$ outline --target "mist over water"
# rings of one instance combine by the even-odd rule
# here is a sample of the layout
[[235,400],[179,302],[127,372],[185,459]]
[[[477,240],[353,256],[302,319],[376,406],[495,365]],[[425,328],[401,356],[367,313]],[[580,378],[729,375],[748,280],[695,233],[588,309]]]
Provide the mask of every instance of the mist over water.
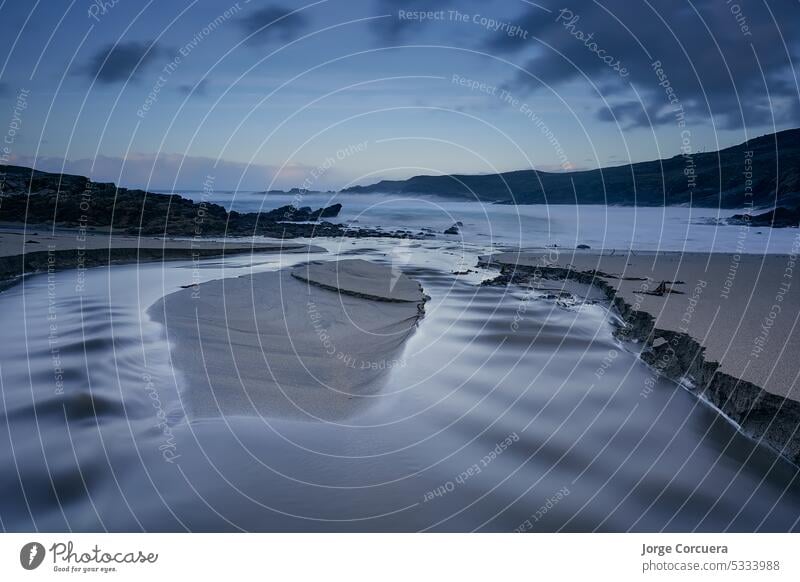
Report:
[[394,531],[398,530],[569,531],[784,531],[799,528],[800,496],[794,467],[742,435],[722,417],[683,388],[658,378],[612,336],[614,319],[604,302],[546,298],[548,291],[477,285],[490,271],[455,277],[451,272],[472,265],[485,247],[438,241],[405,241],[402,270],[420,282],[429,296],[426,313],[387,376],[382,393],[356,415],[336,424],[269,419],[251,415],[195,420],[185,412],[185,394],[193,388],[171,364],[169,330],[150,320],[145,311],[158,299],[190,283],[286,267],[299,262],[355,255],[380,262],[392,262],[398,240],[322,241],[329,254],[241,257],[195,264],[178,262],[89,269],[79,290],[75,270],[34,276],[0,295],[0,323],[5,331],[5,355],[0,373],[4,413],[0,418],[0,461],[6,469],[0,483],[0,517],[5,530],[141,530]]

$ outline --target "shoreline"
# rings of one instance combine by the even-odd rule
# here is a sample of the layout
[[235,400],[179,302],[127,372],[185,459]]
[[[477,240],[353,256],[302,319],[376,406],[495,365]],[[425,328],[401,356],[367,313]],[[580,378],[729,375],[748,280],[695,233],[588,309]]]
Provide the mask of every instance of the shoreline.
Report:
[[[800,392],[794,387],[776,383],[770,374],[760,381],[745,367],[739,372],[733,371],[727,349],[720,359],[719,350],[709,325],[702,334],[683,318],[676,321],[675,314],[662,305],[669,299],[690,305],[693,313],[702,300],[702,308],[708,308],[719,298],[702,299],[691,290],[697,284],[682,281],[678,275],[686,271],[673,264],[665,270],[654,266],[631,265],[632,255],[615,255],[615,266],[622,267],[620,275],[603,271],[605,257],[591,252],[573,252],[568,263],[555,259],[547,252],[507,252],[479,257],[478,267],[499,269],[500,275],[489,284],[530,283],[532,279],[573,281],[601,289],[623,322],[614,335],[623,341],[643,344],[638,357],[655,372],[675,382],[715,408],[744,434],[769,447],[796,466],[800,466]],[[772,371],[781,366],[788,367],[797,378],[800,373],[800,362],[794,362],[792,356],[770,353]],[[691,257],[707,262],[730,260],[730,255],[680,254],[681,260]],[[649,265],[658,265],[659,253],[637,253],[636,257]],[[798,340],[793,325],[785,342],[770,338],[786,351],[787,342]],[[672,283],[662,295],[656,293],[664,276],[672,274]],[[760,259],[773,261],[792,260],[783,255],[771,255]],[[797,301],[797,287],[785,302]],[[732,345],[736,343],[736,335],[724,338]],[[717,283],[710,277],[701,288]],[[639,285],[638,291],[631,291],[631,285]],[[658,298],[648,303],[644,298]],[[661,300],[659,309],[653,306]]]
[[[429,511],[440,507],[441,515],[389,522],[386,529],[418,529],[417,519],[434,524],[451,513],[448,506],[425,502],[424,495],[452,481],[456,486],[446,497],[463,506],[484,492],[488,478],[502,479],[526,457],[516,496],[561,459],[542,489],[545,493],[567,484],[572,495],[540,525],[556,531],[603,486],[616,503],[631,498],[634,510],[606,521],[608,500],[600,500],[573,529],[626,529],[635,524],[640,530],[693,529],[707,507],[688,506],[675,518],[675,503],[656,503],[643,522],[637,509],[654,501],[652,491],[686,493],[699,500],[724,498],[704,522],[707,529],[730,527],[730,514],[759,482],[758,504],[747,504],[737,529],[760,523],[767,508],[779,503],[763,529],[792,529],[799,498],[784,496],[788,484],[797,490],[796,467],[740,433],[722,416],[640,364],[633,347],[613,339],[605,297],[597,288],[589,296],[601,302],[586,309],[570,300],[563,309],[551,301],[530,301],[518,330],[511,327],[527,294],[525,290],[475,287],[498,273],[481,269],[473,276],[453,276],[445,262],[424,260],[445,253],[431,249],[400,265],[433,299],[423,320],[411,304],[362,299],[351,292],[380,296],[414,289],[401,282],[374,290],[352,285],[336,259],[372,261],[390,271],[399,265],[388,258],[392,240],[373,247],[363,240],[358,249],[347,244],[339,258],[333,246],[326,257],[260,255],[207,261],[198,280],[189,262],[87,271],[81,301],[59,301],[57,339],[66,386],[62,395],[53,394],[48,289],[44,275],[5,295],[10,334],[5,375],[8,386],[26,385],[29,361],[40,362],[33,390],[9,390],[11,428],[20,438],[32,484],[47,478],[46,468],[34,453],[40,442],[21,435],[35,433],[37,416],[53,455],[73,466],[69,436],[97,435],[95,415],[105,431],[131,430],[135,437],[108,451],[111,458],[136,466],[138,449],[176,508],[193,516],[198,506],[190,488],[173,479],[177,464],[196,477],[204,495],[229,508],[209,469],[207,453],[228,474],[242,476],[243,484],[262,493],[266,504],[285,499],[280,509],[290,514],[352,517],[352,503],[364,503],[369,514],[385,514],[395,504],[381,490],[365,502],[363,474],[375,482],[397,481],[397,494]],[[272,467],[310,483],[323,474],[327,484],[344,485],[342,497],[306,495],[295,482],[273,472]],[[295,529],[306,523],[253,513],[245,503],[246,529]],[[424,444],[405,457],[413,467],[433,465],[424,481],[397,479],[407,474],[407,464],[383,455],[424,439]],[[520,438],[477,477],[456,478],[510,435]],[[310,272],[316,282],[338,282],[339,293],[291,276],[322,258],[331,260],[326,278]],[[134,507],[156,527],[165,527],[163,510],[148,495],[133,498]],[[496,420],[499,421],[445,467],[434,463]],[[271,465],[253,473],[252,455],[231,455],[238,440]],[[508,532],[531,515],[526,503],[495,529]],[[600,381],[592,375],[610,348],[619,352],[616,363]],[[6,499],[14,526],[26,522],[20,495]],[[86,471],[104,466],[104,458],[86,450]],[[111,474],[96,475],[93,488],[114,487]],[[211,515],[193,523],[194,528],[222,527]],[[638,392],[652,378],[658,385],[645,401]],[[59,518],[45,499],[33,511]],[[69,294],[75,270],[58,278]],[[564,286],[579,296],[587,287],[572,281]],[[104,497],[98,507],[112,515],[115,507]],[[477,515],[463,529],[472,529],[485,519]],[[75,504],[69,510],[80,517],[86,504]],[[82,378],[89,377],[96,390],[90,395]],[[556,295],[563,284],[545,280]],[[120,529],[133,527],[126,522],[110,522]],[[110,308],[114,323],[101,317]],[[508,496],[497,499],[499,511]]]
[[[569,280],[599,288],[625,324],[615,335],[622,340],[643,344],[638,357],[658,374],[673,380],[714,406],[746,435],[763,442],[796,465],[800,465],[800,390],[772,378],[775,368],[787,366],[787,358],[772,353],[782,346],[786,352],[789,340],[800,344],[800,331],[782,338],[774,332],[779,326],[771,324],[769,341],[779,348],[760,356],[771,372],[765,377],[772,382],[760,381],[759,370],[737,369],[731,362],[742,356],[741,348],[729,357],[727,347],[722,358],[716,342],[727,342],[731,335],[711,329],[711,323],[694,330],[685,322],[688,307],[699,312],[698,303],[704,308],[720,310],[720,299],[709,300],[710,288],[721,283],[726,299],[754,281],[742,266],[738,287],[708,266],[730,263],[734,258],[750,268],[771,264],[776,277],[785,263],[793,264],[793,255],[744,255],[639,251],[638,253],[604,255],[594,251],[566,251],[562,249],[541,249],[537,251],[503,252],[479,257],[477,266],[501,271],[495,283],[529,282],[533,278]],[[278,241],[274,244],[186,239],[168,239],[122,236],[94,233],[78,238],[79,230],[66,229],[44,233],[10,229],[0,231],[0,292],[15,285],[27,276],[57,270],[78,269],[129,263],[204,259],[249,253],[310,252],[325,251],[321,247]],[[780,300],[787,313],[800,313],[800,286],[796,285]],[[800,362],[788,362],[789,371],[775,375],[784,378],[800,377]],[[741,315],[743,321],[748,310],[756,311],[765,307],[748,301]],[[771,289],[776,288],[776,281],[766,277],[760,283]],[[661,281],[670,283],[666,293],[656,294]],[[700,276],[708,279],[698,288]],[[668,308],[678,302],[678,310]],[[43,250],[24,251],[41,246]]]
[[107,233],[86,234],[77,229],[61,229],[44,233],[37,232],[29,233],[22,229],[0,229],[0,292],[9,289],[28,276],[47,272],[135,263],[148,263],[162,261],[195,260],[252,253],[280,253],[323,252],[324,248],[313,245],[283,242],[269,243],[246,243],[233,240],[223,241],[122,236],[114,236]]

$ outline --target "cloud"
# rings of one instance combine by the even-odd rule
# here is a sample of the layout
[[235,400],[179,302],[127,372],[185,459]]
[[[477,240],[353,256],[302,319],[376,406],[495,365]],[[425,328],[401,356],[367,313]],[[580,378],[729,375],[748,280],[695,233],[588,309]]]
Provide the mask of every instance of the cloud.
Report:
[[574,0],[566,4],[552,0],[539,1],[547,10],[531,6],[515,19],[529,34],[527,41],[495,34],[484,46],[498,54],[519,56],[529,74],[519,73],[507,85],[515,90],[543,91],[547,85],[557,91],[568,83],[579,82],[612,103],[594,112],[599,119],[618,122],[625,128],[676,123],[676,109],[681,107],[688,120],[711,122],[724,129],[772,125],[773,119],[777,123],[799,123],[800,103],[792,65],[800,54],[800,29],[793,24],[800,21],[800,4],[791,0],[771,0],[768,6],[761,0],[739,0],[735,3],[701,0],[690,3],[652,3],[609,0],[599,3],[589,0]]
[[163,51],[153,42],[128,41],[123,43],[106,45],[96,52],[88,62],[79,72],[91,80],[97,79],[100,83],[111,84],[136,79],[146,66],[161,56]]
[[596,117],[603,121],[615,122],[623,129],[629,129],[639,127],[648,127],[661,125],[671,123],[676,123],[674,111],[663,108],[656,110],[648,110],[647,105],[639,101],[629,101],[616,104],[609,104],[609,106],[596,111]]
[[308,19],[304,14],[276,5],[263,8],[238,20],[238,24],[246,36],[248,44],[268,44],[274,42],[289,42],[297,38],[308,25]]
[[176,89],[180,94],[187,95],[191,95],[195,97],[202,97],[207,95],[208,91],[209,83],[208,79],[203,79],[195,84],[187,83],[189,84],[181,84],[176,87]]
[[[146,188],[150,190],[170,188],[174,182],[176,191],[185,190],[201,190],[210,175],[216,188],[222,190],[238,188],[242,190],[266,190],[275,179],[273,188],[288,188],[300,185],[310,173],[311,168],[298,164],[290,165],[282,169],[276,166],[244,163],[199,156],[165,153],[159,154],[133,153],[124,158],[112,156],[102,156],[65,161],[63,157],[40,157],[36,159],[35,168],[42,171],[57,172],[87,176],[97,182],[113,182],[128,188]],[[30,167],[35,166],[32,156],[14,155],[9,163]]]
[[428,24],[431,20],[419,20],[408,18],[400,18],[399,11],[410,12],[434,12],[444,10],[454,5],[454,0],[378,0],[377,7],[377,15],[389,15],[389,17],[378,20],[374,30],[381,40],[396,41],[406,36],[414,29]]

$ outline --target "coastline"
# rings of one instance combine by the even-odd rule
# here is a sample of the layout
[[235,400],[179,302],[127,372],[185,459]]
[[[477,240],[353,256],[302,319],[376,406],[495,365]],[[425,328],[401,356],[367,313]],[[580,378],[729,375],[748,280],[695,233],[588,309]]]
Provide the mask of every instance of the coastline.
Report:
[[[499,269],[500,275],[491,284],[535,283],[539,280],[570,280],[598,288],[605,294],[623,323],[615,335],[621,340],[643,344],[639,357],[659,375],[671,379],[711,404],[748,436],[766,444],[795,465],[800,465],[800,389],[795,385],[800,373],[800,361],[793,357],[795,342],[800,341],[800,332],[795,325],[800,314],[800,288],[780,283],[784,274],[791,273],[796,259],[794,255],[745,256],[716,253],[657,253],[651,252],[605,255],[592,251],[569,251],[569,256],[556,248],[535,252],[508,252],[479,257],[478,266]],[[785,312],[796,314],[794,322],[772,317],[768,339],[762,339],[752,319],[773,314],[774,300]],[[748,271],[754,269],[762,277],[748,277]],[[719,277],[720,272],[733,273],[733,277]],[[743,351],[751,356],[741,359]],[[778,346],[773,350],[766,349],[769,345]]]
[[125,236],[97,233],[88,234],[78,229],[62,229],[45,232],[30,232],[31,228],[6,228],[0,231],[0,291],[11,288],[26,276],[39,273],[79,268],[89,268],[117,264],[185,260],[194,260],[250,253],[304,252],[313,253],[325,251],[320,246],[279,242],[273,243],[245,243],[234,240],[222,241]]
[[[407,505],[420,502],[418,514],[398,513],[380,525],[393,530],[432,529],[452,511],[430,492],[454,483],[445,500],[462,506],[485,492],[488,478],[502,479],[518,465],[523,489],[550,470],[553,459],[564,458],[542,485],[540,496],[566,485],[571,494],[538,524],[543,529],[690,530],[709,508],[703,500],[724,496],[703,528],[722,530],[755,486],[760,493],[733,528],[756,527],[775,503],[779,504],[764,527],[774,530],[796,529],[797,497],[784,497],[788,485],[797,490],[795,467],[742,434],[710,407],[655,374],[612,337],[604,294],[596,289],[592,296],[602,302],[584,309],[572,302],[562,308],[550,301],[530,301],[519,329],[511,327],[527,294],[522,290],[476,286],[497,273],[452,274],[455,259],[435,261],[452,243],[436,243],[404,264],[390,258],[393,241],[344,247],[339,255],[327,242],[329,273],[306,272],[314,257],[296,254],[279,261],[245,257],[208,261],[200,279],[182,264],[87,270],[81,301],[58,302],[58,369],[53,368],[48,283],[41,275],[5,297],[4,312],[11,331],[5,369],[7,385],[24,387],[9,393],[9,426],[25,451],[27,484],[46,478],[46,469],[33,452],[40,447],[34,413],[47,432],[48,457],[63,460],[59,475],[74,475],[70,436],[97,440],[97,421],[107,430],[135,431],[132,445],[114,443],[108,454],[127,467],[145,463],[179,515],[197,516],[196,494],[174,475],[177,466],[195,477],[200,495],[241,512],[244,529],[296,529],[308,526],[307,515],[349,519],[355,502],[365,517],[390,512],[397,498]],[[420,288],[400,281],[376,291],[342,278],[341,259],[374,262],[395,273],[398,266],[431,296],[423,319],[416,303],[377,300]],[[208,463],[240,479],[254,499],[283,513],[237,505]],[[97,490],[116,486],[95,446],[82,448],[80,462]],[[151,528],[177,527],[150,496],[134,490],[128,498]],[[537,505],[535,498],[488,529],[512,532]],[[508,438],[519,439],[477,475],[459,476]],[[599,486],[617,503],[635,498],[634,509],[605,520],[608,501],[595,498]],[[105,497],[99,505],[104,522],[120,529],[132,527]],[[13,526],[25,524],[24,505],[12,492],[3,502]],[[64,527],[47,498],[32,509],[54,530]],[[657,504],[642,521],[639,508],[652,502],[652,491],[667,491],[676,504]],[[601,380],[592,375],[609,349],[619,350],[615,365]],[[225,527],[216,515],[201,515],[192,522],[192,529]],[[66,506],[67,520],[87,514],[80,497]],[[25,384],[31,359],[41,371],[31,395]],[[51,392],[54,372],[70,379],[62,395]],[[452,527],[474,529],[485,518],[466,516]],[[321,475],[338,489],[312,495]],[[696,500],[676,515],[675,505],[697,488]],[[595,507],[577,522],[566,523],[585,502]],[[366,473],[373,483],[391,482],[393,491],[363,486]],[[77,272],[55,275],[68,292]],[[420,478],[406,479],[409,469],[431,466]],[[648,400],[638,392],[651,378],[656,382]],[[422,445],[402,457],[386,456],[415,443]],[[445,463],[436,462],[468,441],[469,446]],[[113,310],[113,323],[101,317],[106,304]],[[265,265],[263,269],[238,268],[251,262]],[[571,281],[575,296],[586,286]],[[495,510],[503,509],[507,496],[499,497]],[[292,275],[311,275],[316,284]],[[472,441],[487,424],[493,427]]]
[[[680,384],[711,404],[748,436],[762,441],[796,465],[800,465],[800,392],[793,380],[800,376],[800,362],[783,355],[800,349],[800,332],[794,333],[795,326],[782,319],[770,323],[769,336],[761,339],[753,322],[745,323],[747,344],[758,356],[744,354],[741,337],[735,338],[736,329],[712,329],[708,313],[740,313],[742,318],[768,312],[783,274],[794,264],[794,255],[738,255],[722,253],[632,252],[628,254],[601,254],[593,250],[567,252],[563,249],[546,249],[538,251],[508,252],[479,257],[478,266],[501,270],[495,283],[529,282],[535,278],[569,280],[597,287],[608,298],[625,325],[616,334],[618,338],[643,345],[638,356],[659,374]],[[58,270],[141,262],[200,259],[250,253],[306,253],[325,251],[319,246],[278,241],[274,244],[109,235],[104,232],[87,233],[69,228],[40,232],[4,225],[0,233],[0,292],[16,284],[27,275]],[[800,313],[800,284],[779,295],[782,308],[788,313]],[[671,283],[667,293],[655,293],[662,281]],[[780,355],[763,347],[768,343],[784,348]],[[751,281],[765,288],[749,292]],[[724,275],[732,272],[739,284]]]

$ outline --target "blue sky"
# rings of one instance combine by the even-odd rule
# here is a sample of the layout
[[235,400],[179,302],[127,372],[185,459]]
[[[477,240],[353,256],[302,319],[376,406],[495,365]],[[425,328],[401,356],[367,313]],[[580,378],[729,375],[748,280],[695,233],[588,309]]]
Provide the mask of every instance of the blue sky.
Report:
[[657,2],[481,0],[328,0],[314,3],[210,0],[176,2],[7,0],[1,4],[0,112],[13,130],[6,156],[11,163],[82,174],[132,187],[199,189],[210,174],[219,189],[287,188],[304,184],[318,190],[420,174],[481,173],[536,167],[545,170],[583,169],[677,155],[683,147],[695,151],[718,149],[763,134],[800,125],[797,71],[800,5],[795,1],[715,0]]

